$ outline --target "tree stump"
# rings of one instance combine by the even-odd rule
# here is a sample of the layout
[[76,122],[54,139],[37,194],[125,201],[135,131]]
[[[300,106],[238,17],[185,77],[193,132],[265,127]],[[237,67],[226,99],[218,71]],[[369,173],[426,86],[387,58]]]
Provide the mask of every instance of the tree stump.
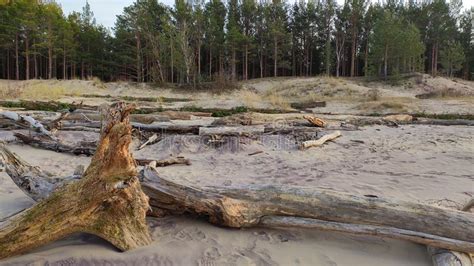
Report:
[[0,233],[0,259],[22,253],[39,246],[77,232],[91,233],[104,239],[123,251],[149,244],[151,239],[146,223],[145,217],[149,207],[148,198],[143,192],[137,176],[136,163],[128,149],[131,141],[131,128],[128,116],[134,106],[119,103],[112,106],[106,115],[105,121],[101,131],[100,141],[91,163],[80,180],[69,184],[58,189],[47,198],[2,226]]

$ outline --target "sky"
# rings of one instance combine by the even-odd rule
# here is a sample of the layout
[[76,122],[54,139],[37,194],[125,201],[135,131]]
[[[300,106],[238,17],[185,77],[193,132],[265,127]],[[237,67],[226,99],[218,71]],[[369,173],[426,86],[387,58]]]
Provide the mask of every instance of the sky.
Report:
[[[109,28],[113,28],[116,16],[122,13],[124,7],[131,5],[135,0],[88,0],[97,22]],[[82,11],[82,7],[86,4],[86,0],[56,0],[62,6],[63,10],[66,15],[73,11]],[[465,9],[474,6],[474,0],[463,0],[464,5]],[[175,0],[162,0],[160,1],[168,5],[173,5]],[[339,3],[344,1],[338,0]]]

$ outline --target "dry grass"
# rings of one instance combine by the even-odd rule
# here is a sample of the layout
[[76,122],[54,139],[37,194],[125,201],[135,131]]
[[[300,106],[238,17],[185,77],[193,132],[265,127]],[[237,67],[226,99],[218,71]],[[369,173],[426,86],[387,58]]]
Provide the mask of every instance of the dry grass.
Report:
[[237,97],[240,98],[247,107],[254,108],[258,107],[258,104],[262,102],[263,100],[261,96],[255,92],[251,90],[247,89],[244,89],[239,91]]
[[287,98],[284,97],[274,91],[271,91],[265,95],[265,99],[274,107],[283,110],[287,110],[291,109],[290,103],[288,102]]
[[16,88],[12,86],[7,85],[4,85],[0,86],[0,99],[15,99],[20,97],[22,90],[18,88]]
[[384,98],[379,101],[369,101],[361,104],[357,106],[357,109],[364,111],[368,113],[401,113],[409,111],[409,99],[403,98]]
[[469,91],[464,91],[452,88],[448,88],[446,87],[439,90],[429,92],[416,95],[417,98],[422,99],[443,98],[458,98],[463,97],[470,96]]
[[82,81],[68,81],[46,80],[31,80],[27,81],[8,81],[0,82],[0,99],[28,99],[33,100],[37,99],[42,100],[55,100],[67,96],[79,96],[82,94],[89,94],[92,92],[97,90],[97,87],[93,87]]
[[57,85],[53,86],[49,86],[45,84],[37,84],[39,85],[32,86],[29,88],[24,90],[21,94],[21,98],[36,99],[41,99],[54,100],[58,99],[62,97],[66,94],[66,89],[62,86]]
[[105,84],[97,77],[93,76],[92,77],[88,77],[87,80],[92,82],[92,85],[97,88],[102,89],[106,89],[106,88]]
[[365,95],[369,101],[378,101],[380,98],[380,93],[379,89],[375,88],[370,89]]

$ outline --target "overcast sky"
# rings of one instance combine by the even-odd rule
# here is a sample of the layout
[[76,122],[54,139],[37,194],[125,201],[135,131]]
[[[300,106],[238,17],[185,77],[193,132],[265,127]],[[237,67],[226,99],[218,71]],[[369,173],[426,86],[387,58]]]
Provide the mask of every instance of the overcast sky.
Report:
[[[116,16],[122,13],[124,7],[128,6],[134,2],[134,0],[89,0],[89,3],[96,19],[98,23],[110,28],[114,26]],[[62,7],[66,15],[73,11],[81,11],[87,0],[56,0]],[[466,8],[472,7],[474,4],[474,0],[463,0],[464,6]],[[159,0],[168,5],[174,5],[174,0]],[[338,0],[338,2],[343,2],[343,0]]]

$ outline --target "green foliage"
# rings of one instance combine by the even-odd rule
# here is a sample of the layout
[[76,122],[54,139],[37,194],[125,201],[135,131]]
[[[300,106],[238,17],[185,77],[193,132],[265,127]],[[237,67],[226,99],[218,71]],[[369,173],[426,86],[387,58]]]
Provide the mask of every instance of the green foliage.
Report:
[[127,6],[117,18],[113,31],[97,24],[88,1],[81,12],[63,14],[60,6],[53,1],[17,0],[0,5],[0,78],[8,79],[53,78],[68,79],[97,77],[105,81],[124,80],[162,84],[168,82],[182,84],[191,89],[200,87],[197,83],[222,79],[234,82],[239,79],[275,76],[311,76],[323,73],[330,75],[371,75],[393,80],[400,74],[415,72],[444,73],[469,79],[474,71],[474,49],[472,40],[472,9],[463,12],[460,0],[407,1],[388,0],[381,4],[371,4],[366,0],[349,0],[340,5],[334,0],[309,1],[199,0],[193,1],[177,0],[173,6],[167,6],[156,0],[138,0]]
[[461,69],[465,61],[465,57],[464,50],[460,43],[452,41],[448,41],[447,43],[440,52],[440,62],[444,69],[447,75],[451,77],[453,74]]
[[424,51],[424,46],[421,40],[420,34],[417,28],[411,23],[401,20],[391,12],[385,10],[378,19],[374,22],[373,33],[370,44],[371,50],[370,55],[372,70],[378,69],[377,74],[381,75],[387,79],[390,74],[397,80],[397,76],[402,73],[412,72],[417,71]]

